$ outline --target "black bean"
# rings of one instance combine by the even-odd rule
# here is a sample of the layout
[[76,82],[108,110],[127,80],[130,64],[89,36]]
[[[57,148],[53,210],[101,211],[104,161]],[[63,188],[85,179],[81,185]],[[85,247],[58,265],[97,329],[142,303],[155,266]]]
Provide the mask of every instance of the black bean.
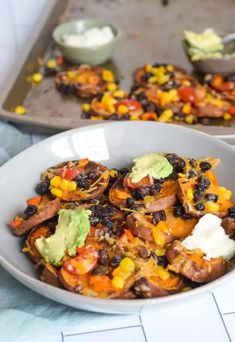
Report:
[[117,267],[122,259],[122,256],[118,255],[115,256],[111,259],[109,264],[110,264],[111,267]]
[[167,66],[167,65],[168,64],[164,63],[155,62],[152,66],[154,67]]
[[133,198],[130,197],[126,199],[126,206],[127,208],[131,208],[134,204],[135,203]]
[[184,208],[181,206],[176,206],[174,209],[174,216],[179,217],[181,217],[182,216],[184,212]]
[[144,198],[143,194],[140,189],[134,189],[133,191],[132,189],[132,194],[135,199],[138,200],[142,200]]
[[145,93],[146,92],[142,92],[140,93],[139,93],[137,97],[138,97],[138,101],[143,101],[141,100],[147,99],[147,97]]
[[204,176],[200,176],[198,179],[198,184],[200,184],[204,186],[206,190],[207,189],[210,187],[210,182],[208,178]]
[[198,190],[195,190],[193,194],[194,200],[196,203],[202,196],[203,198],[204,193]]
[[58,73],[57,72],[56,68],[53,68],[45,67],[44,71],[44,75],[45,77],[54,76]]
[[100,265],[98,266],[93,270],[93,274],[98,275],[108,275],[109,273],[109,267],[104,265]]
[[233,75],[228,75],[227,77],[227,81],[231,82],[235,82],[235,74],[231,74]]
[[152,218],[152,222],[155,226],[159,221],[166,221],[166,215],[164,210],[161,210],[161,211],[153,213]]
[[119,118],[118,114],[114,113],[115,114],[110,115],[108,119],[109,120],[118,120]]
[[192,168],[195,168],[197,165],[197,163],[195,159],[191,159],[190,158],[189,163]]
[[188,177],[189,179],[194,177],[197,176],[197,172],[194,170],[189,170],[188,175]]
[[112,229],[113,225],[113,222],[107,219],[104,219],[102,222],[105,227],[109,229]]
[[201,193],[204,193],[206,189],[204,186],[205,185],[203,185],[199,183],[200,184],[196,184],[195,189]]
[[147,112],[155,112],[156,108],[156,106],[152,103],[148,103],[145,107],[144,105],[144,110]]
[[195,206],[198,211],[204,211],[205,209],[205,207],[203,203],[197,203],[196,206]]
[[184,220],[188,220],[192,219],[192,216],[188,213],[184,212],[182,216],[182,217]]
[[109,255],[107,250],[106,249],[102,249],[100,250],[99,251],[99,263],[102,265],[107,265],[109,260]]
[[201,169],[202,172],[205,172],[209,170],[210,168],[211,170],[212,165],[208,162],[201,162],[199,165]]
[[26,219],[37,213],[38,209],[37,206],[33,205],[29,205],[29,207],[28,205],[24,211],[24,215]]
[[153,76],[153,74],[148,72],[146,72],[141,78],[142,81],[147,82],[149,78]]
[[42,182],[41,182],[36,186],[35,191],[40,195],[46,194],[49,190],[49,182],[45,181],[44,181]]
[[229,208],[228,211],[228,216],[232,218],[235,218],[235,208]]
[[87,188],[89,186],[89,182],[87,178],[83,177],[78,177],[80,178],[76,178],[75,181],[78,187],[83,188]]
[[150,189],[150,195],[154,196],[154,195],[158,194],[161,190],[161,185],[159,183],[155,183]]
[[166,257],[164,256],[157,256],[157,264],[160,266],[164,266],[162,267],[166,268],[168,264],[168,261]]
[[205,195],[205,199],[206,201],[217,202],[218,198],[218,195],[212,193],[208,193]]
[[135,84],[134,84],[130,87],[130,91],[131,93],[137,90],[139,86]]

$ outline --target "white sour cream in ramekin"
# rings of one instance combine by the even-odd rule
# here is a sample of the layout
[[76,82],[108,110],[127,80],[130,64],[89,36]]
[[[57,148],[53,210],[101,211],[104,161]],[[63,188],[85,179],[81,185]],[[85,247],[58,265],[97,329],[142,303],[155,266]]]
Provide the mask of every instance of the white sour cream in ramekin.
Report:
[[87,47],[91,48],[92,47],[98,47],[105,44],[109,42],[114,38],[114,34],[110,27],[109,26],[105,26],[101,28],[95,27],[90,29],[80,34],[67,34],[62,37],[63,42],[67,45],[75,47],[79,47],[83,48]]
[[215,215],[211,214],[205,214],[198,222],[195,226],[191,236],[189,236],[182,241],[183,246],[189,250],[193,250],[198,248],[205,254],[204,259],[209,260],[213,258],[221,257],[225,260],[229,260],[234,256],[235,252],[235,242],[231,239],[226,234],[221,224],[222,220]]

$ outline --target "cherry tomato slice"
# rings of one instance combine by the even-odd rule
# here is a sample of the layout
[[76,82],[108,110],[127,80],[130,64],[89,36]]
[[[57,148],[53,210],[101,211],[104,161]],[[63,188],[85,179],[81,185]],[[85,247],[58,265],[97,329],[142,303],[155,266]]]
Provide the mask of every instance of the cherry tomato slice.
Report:
[[136,183],[132,183],[130,178],[128,175],[124,178],[123,182],[124,186],[126,186],[130,188],[135,189],[147,186],[149,186],[153,185],[154,182],[153,177],[149,176],[147,176],[143,178],[138,182]]
[[115,104],[115,109],[117,109],[120,105],[124,105],[129,108],[127,109],[130,111],[134,111],[140,109],[141,109],[141,105],[138,101],[131,99],[124,99],[119,101]]
[[63,266],[65,269],[67,271],[74,275],[83,275],[87,273],[92,270],[95,266],[97,262],[98,258],[98,251],[91,247],[91,248],[86,249],[85,248],[81,254],[64,262]]
[[235,116],[235,106],[231,106],[233,107],[230,107],[229,112],[231,115]]
[[194,103],[196,100],[196,94],[193,88],[191,87],[182,87],[178,89],[178,93],[182,101],[185,102]]
[[60,170],[59,175],[63,178],[71,181],[72,180],[78,176],[79,172],[78,170],[72,169],[68,169],[65,167]]

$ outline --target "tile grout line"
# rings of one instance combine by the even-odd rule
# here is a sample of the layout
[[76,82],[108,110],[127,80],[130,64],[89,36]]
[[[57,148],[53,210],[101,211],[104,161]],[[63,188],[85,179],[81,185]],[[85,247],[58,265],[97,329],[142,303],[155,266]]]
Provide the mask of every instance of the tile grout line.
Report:
[[[137,324],[139,325],[132,325],[120,327],[112,328],[97,330],[88,331],[77,333],[67,334],[65,335],[62,333],[64,337],[72,336],[76,336],[86,334],[96,333],[109,331],[118,330],[134,328],[141,327],[141,325]],[[147,340],[145,341],[147,342]]]
[[223,324],[225,330],[227,335],[230,342],[232,342],[232,340],[229,333],[226,325],[222,314],[220,310],[214,294],[212,291],[211,294],[215,303],[217,309]]
[[141,314],[139,314],[139,318],[141,325],[142,330],[144,335],[145,341],[146,342],[148,342],[146,334],[145,329],[143,325]]

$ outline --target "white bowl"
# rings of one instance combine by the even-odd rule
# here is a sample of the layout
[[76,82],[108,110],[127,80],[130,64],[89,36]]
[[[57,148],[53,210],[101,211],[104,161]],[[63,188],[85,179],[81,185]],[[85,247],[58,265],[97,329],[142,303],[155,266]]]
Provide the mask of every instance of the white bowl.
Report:
[[87,157],[113,167],[122,167],[128,164],[135,156],[153,151],[166,152],[174,152],[184,156],[197,158],[207,156],[220,157],[221,163],[216,172],[222,184],[230,188],[235,194],[235,179],[234,175],[235,163],[235,150],[229,145],[217,139],[190,129],[169,124],[162,124],[147,122],[117,122],[108,124],[103,124],[71,130],[54,136],[26,150],[8,162],[0,168],[0,261],[3,267],[17,279],[31,289],[53,300],[76,308],[105,313],[124,313],[139,312],[144,306],[175,305],[181,300],[185,301],[189,297],[194,297],[219,285],[235,275],[235,270],[212,282],[191,291],[160,298],[125,300],[110,300],[87,297],[48,285],[40,281],[37,276],[32,262],[21,252],[22,240],[14,236],[6,226],[14,215],[25,207],[25,200],[34,194],[34,187],[38,182],[41,171],[50,166],[66,160],[72,160]]

